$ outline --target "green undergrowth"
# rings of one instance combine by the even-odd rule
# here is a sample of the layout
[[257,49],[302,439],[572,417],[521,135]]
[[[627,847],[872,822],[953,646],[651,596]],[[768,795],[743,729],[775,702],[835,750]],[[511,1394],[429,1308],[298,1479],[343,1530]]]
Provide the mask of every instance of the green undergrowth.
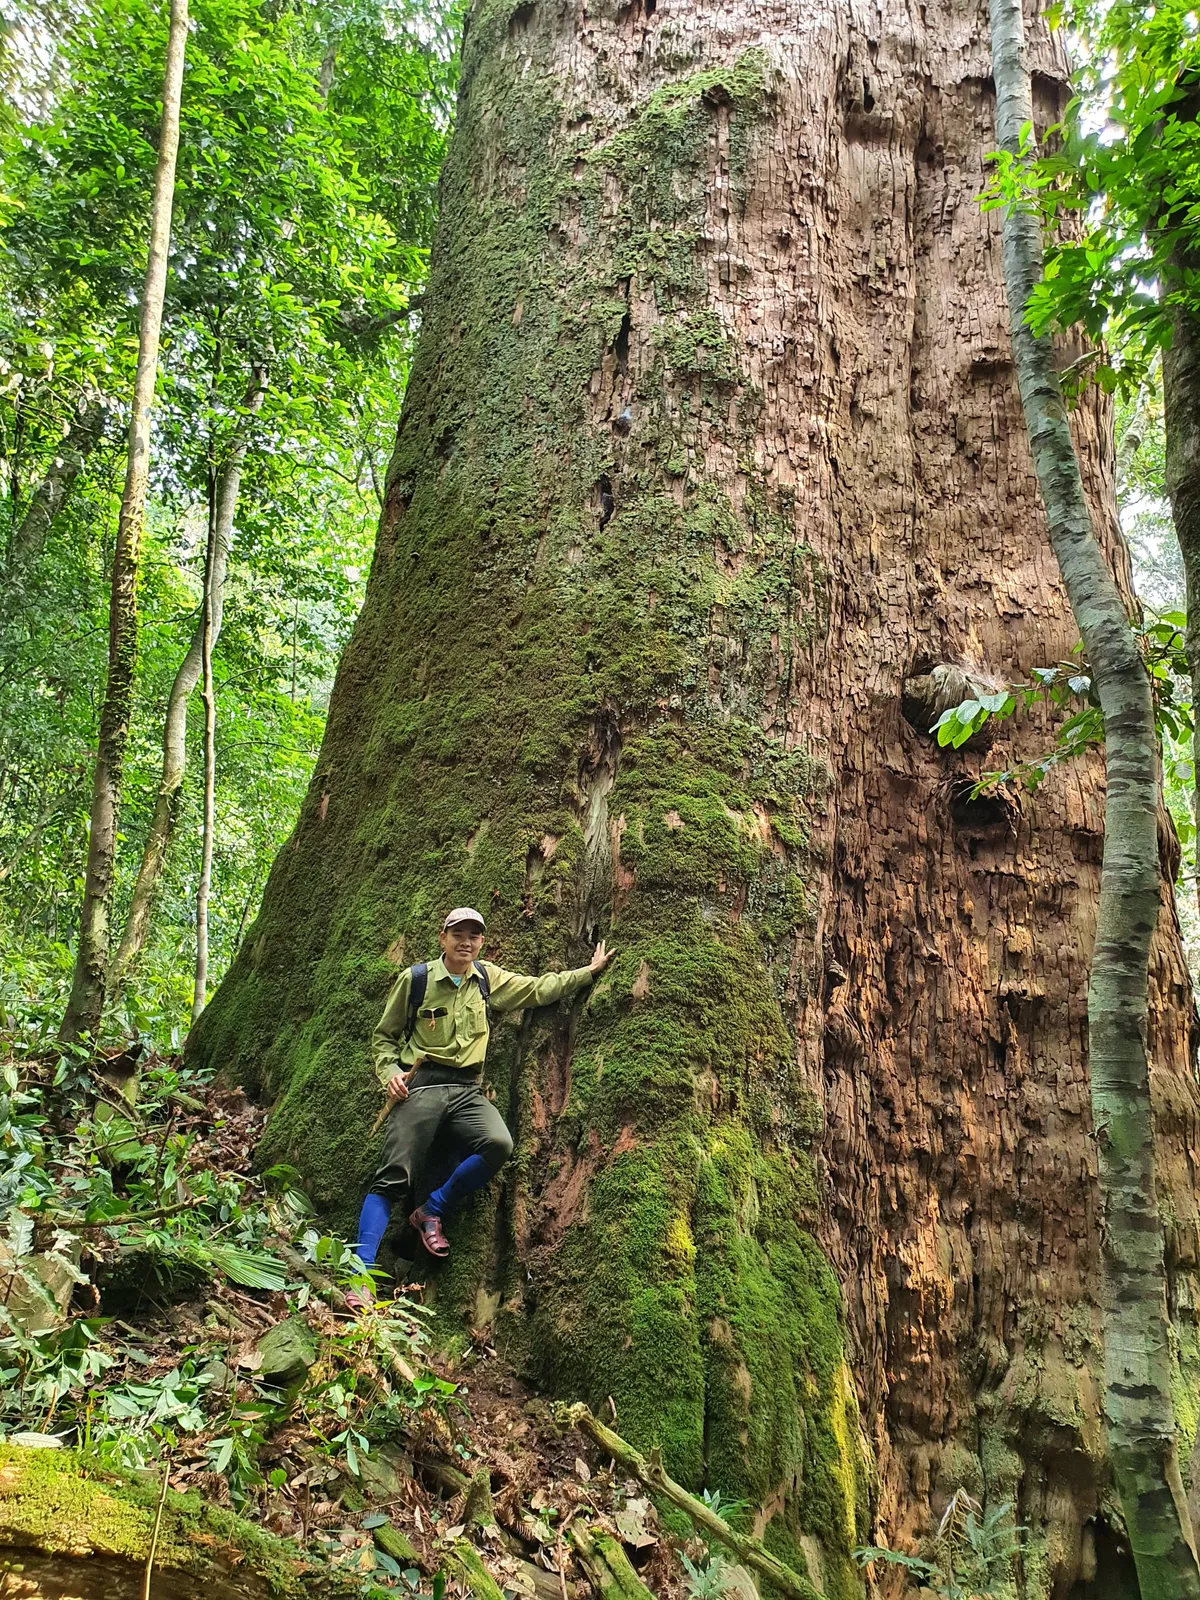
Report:
[[[780,1502],[780,1527],[817,1540],[839,1574],[869,1502],[867,1471],[845,1369],[837,1286],[815,1240],[816,1195],[808,1149],[820,1119],[797,1071],[796,1008],[818,969],[816,887],[829,774],[818,757],[787,738],[775,708],[789,692],[795,656],[824,624],[828,582],[788,499],[752,466],[761,400],[736,328],[709,299],[708,208],[716,146],[727,151],[732,203],[743,205],[772,105],[772,69],[761,51],[686,72],[620,113],[575,117],[569,88],[543,67],[554,45],[544,8],[477,5],[465,47],[459,121],[442,180],[439,233],[367,599],[335,686],[323,752],[295,834],[273,868],[258,921],[194,1035],[191,1055],[273,1103],[260,1160],[301,1166],[319,1210],[348,1229],[378,1150],[367,1134],[379,1103],[367,1045],[396,969],[430,955],[446,907],[476,904],[488,918],[488,956],[517,971],[582,965],[598,935],[611,934],[618,958],[587,1000],[496,1039],[491,1072],[518,1143],[507,1187],[454,1223],[458,1262],[432,1290],[458,1317],[487,1312],[512,1359],[561,1396],[613,1403],[637,1444],[658,1444],[685,1481]],[[739,461],[737,488],[704,472],[714,445]]]

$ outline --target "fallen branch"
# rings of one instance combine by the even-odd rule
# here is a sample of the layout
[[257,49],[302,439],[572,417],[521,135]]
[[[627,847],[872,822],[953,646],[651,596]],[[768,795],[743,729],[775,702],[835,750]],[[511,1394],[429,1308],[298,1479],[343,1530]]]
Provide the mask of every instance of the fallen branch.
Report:
[[565,1420],[592,1440],[645,1487],[685,1513],[696,1527],[735,1553],[743,1565],[751,1569],[790,1600],[819,1600],[818,1592],[811,1584],[773,1555],[758,1539],[735,1530],[713,1510],[681,1487],[667,1474],[656,1451],[647,1459],[617,1434],[596,1419],[587,1406],[580,1403],[565,1409]]
[[212,1202],[212,1196],[191,1197],[190,1199],[142,1212],[121,1214],[114,1217],[93,1220],[71,1215],[38,1214],[34,1216],[34,1222],[52,1225],[65,1231],[80,1232],[123,1226],[137,1225],[166,1218]]
[[465,1538],[458,1538],[447,1552],[449,1563],[457,1568],[477,1600],[505,1600],[504,1592],[493,1576],[488,1572],[474,1546]]
[[569,1536],[581,1563],[602,1600],[654,1600],[653,1594],[641,1581],[619,1542],[601,1530],[578,1523],[571,1527]]

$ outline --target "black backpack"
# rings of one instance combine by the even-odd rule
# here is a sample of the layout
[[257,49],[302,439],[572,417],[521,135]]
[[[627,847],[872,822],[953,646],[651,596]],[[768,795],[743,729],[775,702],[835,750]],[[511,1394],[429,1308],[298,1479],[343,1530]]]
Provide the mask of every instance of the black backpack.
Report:
[[[410,990],[406,1020],[405,1043],[410,1039],[415,1029],[418,1012],[427,991],[428,977],[428,962],[419,962],[410,967]],[[487,1011],[489,1027],[491,1023],[490,1000],[490,980],[483,962],[476,960],[473,966]]]

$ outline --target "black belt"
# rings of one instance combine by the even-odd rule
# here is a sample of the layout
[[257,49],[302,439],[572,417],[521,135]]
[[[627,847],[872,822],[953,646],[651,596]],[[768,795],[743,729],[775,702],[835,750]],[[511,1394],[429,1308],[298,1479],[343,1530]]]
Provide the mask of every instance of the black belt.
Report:
[[419,1088],[448,1085],[459,1085],[480,1087],[481,1083],[481,1071],[477,1070],[459,1068],[435,1062],[425,1062],[417,1067],[408,1081],[409,1092]]

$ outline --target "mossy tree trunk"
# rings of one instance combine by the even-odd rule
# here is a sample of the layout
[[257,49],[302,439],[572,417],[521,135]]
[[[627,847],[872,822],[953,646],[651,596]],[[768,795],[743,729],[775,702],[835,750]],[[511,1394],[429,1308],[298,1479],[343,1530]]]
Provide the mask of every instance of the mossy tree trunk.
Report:
[[[1098,1426],[1099,1235],[1087,1092],[1085,994],[1098,884],[1101,766],[1090,760],[1051,778],[1033,802],[971,804],[971,780],[1008,751],[944,753],[903,715],[904,683],[942,662],[1011,678],[1068,653],[1076,637],[1050,552],[1011,361],[996,222],[975,204],[993,135],[987,19],[945,1],[813,12],[747,0],[476,0],[466,36],[458,127],[442,181],[439,239],[364,612],[340,669],[314,785],[240,956],[199,1023],[192,1050],[277,1102],[263,1157],[297,1161],[321,1203],[349,1228],[375,1153],[366,1136],[378,1104],[366,1046],[395,967],[428,954],[444,907],[476,903],[489,915],[489,953],[517,968],[579,963],[601,932],[619,956],[586,1003],[498,1035],[490,1067],[518,1143],[506,1181],[455,1227],[440,1303],[486,1322],[546,1388],[588,1401],[641,1449],[658,1441],[673,1477],[752,1499],[768,1546],[835,1596],[857,1590],[847,1553],[872,1518],[893,1541],[922,1530],[957,1486],[1017,1505],[1032,1530],[1026,1593],[1064,1593],[1089,1566],[1108,1473]],[[1176,932],[1167,924],[1153,952],[1150,1019],[1173,1282],[1186,1305],[1198,1238],[1188,1148],[1200,1135],[1184,1015],[1191,996]],[[1112,508],[1111,419],[1089,402],[1076,422],[1085,484],[1119,581],[1128,579]],[[1042,35],[1035,56],[1047,114],[1066,97],[1063,63]],[[1017,753],[1036,754],[1051,736],[1037,721],[1004,728]]]

